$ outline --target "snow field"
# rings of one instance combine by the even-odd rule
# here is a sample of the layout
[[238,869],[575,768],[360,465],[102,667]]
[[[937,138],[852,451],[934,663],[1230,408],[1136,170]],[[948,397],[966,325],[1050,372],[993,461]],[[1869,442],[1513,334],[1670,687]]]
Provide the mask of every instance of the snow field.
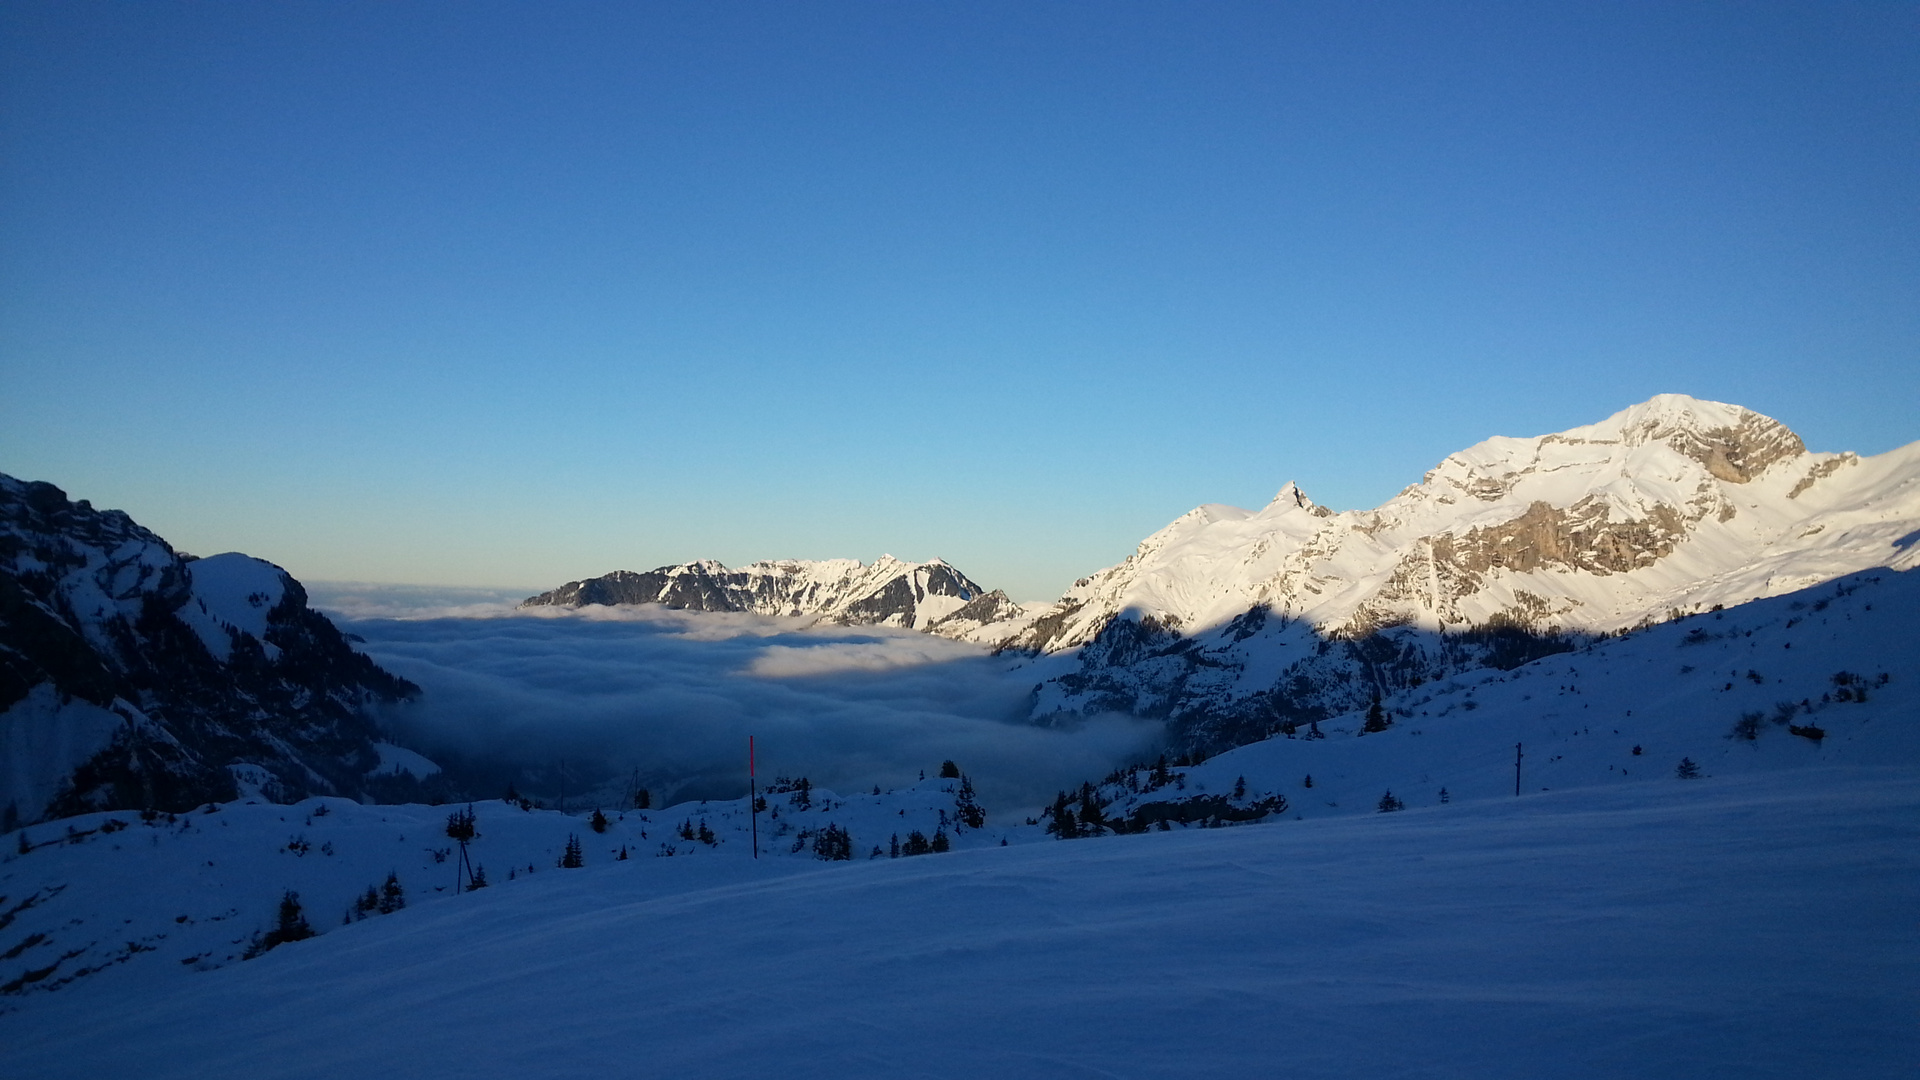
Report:
[[[689,1076],[1908,1077],[1919,1052],[1920,773],[1862,766],[1628,785],[1269,827],[1194,831],[986,850],[793,874],[801,860],[640,860],[537,876],[533,883],[381,917],[144,995],[136,988],[61,1000],[1,1020],[0,1071],[12,1076],[313,1077],[366,1074],[483,1077]],[[659,871],[730,877],[707,888],[661,889]]]

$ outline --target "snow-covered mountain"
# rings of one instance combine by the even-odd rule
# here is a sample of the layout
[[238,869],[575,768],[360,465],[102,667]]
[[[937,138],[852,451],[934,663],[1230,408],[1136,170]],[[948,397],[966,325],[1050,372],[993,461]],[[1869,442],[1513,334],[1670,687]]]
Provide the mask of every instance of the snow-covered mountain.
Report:
[[0,475],[0,803],[7,825],[105,808],[180,809],[253,791],[283,800],[319,794],[410,796],[421,792],[412,774],[433,772],[431,762],[383,743],[366,707],[409,698],[418,691],[355,650],[327,618],[309,609],[301,585],[272,563],[232,553],[200,559],[184,555],[122,512],[96,510],[85,500],[71,502],[57,486]]
[[[833,1031],[802,1050],[819,1075],[1059,1075],[1063,1066],[1126,1075],[1245,1075],[1277,1060],[1303,1075],[1350,1076],[1355,1059],[1390,1063],[1392,1075],[1749,1075],[1777,1067],[1891,1078],[1911,1071],[1920,736],[1920,573],[1877,571],[1583,645],[1513,670],[1429,683],[1385,699],[1403,722],[1369,735],[1356,712],[1328,718],[1322,737],[1272,738],[1204,760],[1122,769],[1028,818],[1003,814],[969,827],[964,777],[933,777],[895,791],[842,794],[785,782],[762,789],[757,860],[746,798],[586,817],[483,801],[471,850],[492,887],[461,893],[447,807],[237,803],[176,815],[92,814],[23,830],[0,855],[0,1068],[7,1075],[311,1076],[403,1065],[420,1074],[576,1075],[579,1061],[668,1060],[701,1075],[755,1075],[791,1065],[798,1031]],[[239,962],[291,891],[316,935]],[[710,1019],[740,1005],[740,986],[778,987],[804,971],[805,993],[762,992],[717,1042]],[[953,854],[895,859],[915,833],[948,839]],[[406,908],[385,913],[359,900],[391,876]],[[559,868],[571,838],[583,866]]]
[[1618,631],[1684,614],[1780,594],[1866,568],[1913,566],[1920,519],[1920,442],[1874,457],[1807,451],[1799,437],[1778,422],[1734,405],[1663,394],[1590,426],[1533,438],[1494,438],[1452,456],[1378,509],[1333,513],[1290,484],[1259,512],[1215,505],[1199,507],[1150,537],[1126,561],[1080,581],[1002,647],[1044,653],[1078,652],[1079,666],[1036,687],[1036,716],[1109,709],[1169,717],[1190,748],[1219,749],[1352,708],[1373,696],[1476,667],[1507,667],[1568,647],[1569,638]]
[[915,564],[884,555],[870,565],[852,559],[760,561],[734,570],[710,559],[643,572],[620,571],[576,582],[525,600],[522,607],[657,604],[674,609],[750,613],[773,616],[801,616],[841,625],[883,625],[914,629],[962,640],[1002,640],[1026,624],[1032,614],[998,590],[988,591],[940,559]]

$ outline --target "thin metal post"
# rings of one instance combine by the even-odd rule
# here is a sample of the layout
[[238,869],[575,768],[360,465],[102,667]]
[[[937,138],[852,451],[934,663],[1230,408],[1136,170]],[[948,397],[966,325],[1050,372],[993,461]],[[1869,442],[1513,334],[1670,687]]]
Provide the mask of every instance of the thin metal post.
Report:
[[1521,743],[1516,743],[1516,757],[1515,768],[1516,772],[1515,787],[1515,794],[1517,798],[1521,793],[1521,764],[1523,756]]
[[752,835],[752,848],[753,858],[757,859],[758,854],[757,845],[757,783],[755,772],[754,737],[749,735],[750,816]]

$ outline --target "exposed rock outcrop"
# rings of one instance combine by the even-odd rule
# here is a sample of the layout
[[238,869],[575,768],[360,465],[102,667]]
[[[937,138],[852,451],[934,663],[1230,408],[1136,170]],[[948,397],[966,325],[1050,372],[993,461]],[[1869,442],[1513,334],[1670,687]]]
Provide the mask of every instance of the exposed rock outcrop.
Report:
[[0,476],[0,810],[12,823],[107,808],[181,809],[248,790],[283,801],[320,793],[367,797],[416,793],[408,779],[370,777],[380,763],[371,705],[407,700],[419,690],[357,653],[328,619],[309,608],[300,584],[273,564],[236,554],[194,560],[118,511],[99,511],[50,484]]

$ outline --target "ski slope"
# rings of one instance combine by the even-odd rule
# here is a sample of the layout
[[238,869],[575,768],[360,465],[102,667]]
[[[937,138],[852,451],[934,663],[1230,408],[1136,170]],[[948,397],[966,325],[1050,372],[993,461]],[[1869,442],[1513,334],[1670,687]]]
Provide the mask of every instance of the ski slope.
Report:
[[96,992],[0,1019],[0,1074],[23,1077],[288,1078],[351,1076],[570,1078],[616,1075],[730,1077],[1906,1077],[1920,1054],[1920,779],[1911,768],[1850,767],[1629,784],[1250,828],[1182,831],[823,867],[798,860],[635,860],[547,874],[362,923],[176,984],[167,995]]

